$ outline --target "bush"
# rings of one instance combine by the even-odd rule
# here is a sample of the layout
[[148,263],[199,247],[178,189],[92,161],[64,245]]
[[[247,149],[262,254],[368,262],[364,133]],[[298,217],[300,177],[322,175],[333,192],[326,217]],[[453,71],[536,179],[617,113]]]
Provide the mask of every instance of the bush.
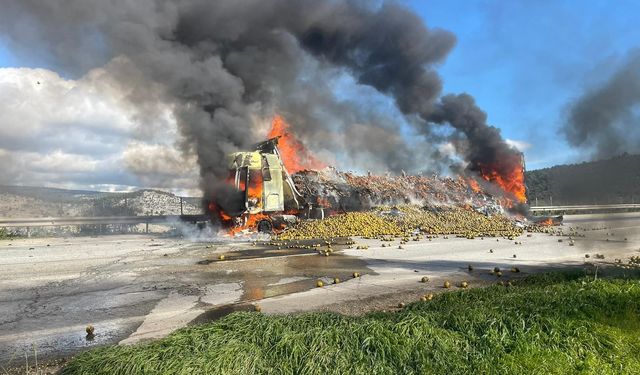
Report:
[[0,240],[5,239],[11,239],[15,237],[15,235],[4,228],[0,228]]

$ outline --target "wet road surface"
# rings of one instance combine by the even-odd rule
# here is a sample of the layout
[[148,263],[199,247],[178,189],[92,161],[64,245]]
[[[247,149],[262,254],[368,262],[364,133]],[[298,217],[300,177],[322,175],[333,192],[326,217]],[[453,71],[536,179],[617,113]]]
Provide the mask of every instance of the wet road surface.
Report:
[[[131,235],[73,238],[22,239],[0,242],[0,364],[5,365],[11,360],[24,362],[24,352],[33,355],[35,349],[40,359],[71,355],[81,350],[98,345],[117,343],[128,338],[128,342],[161,336],[216,307],[247,303],[260,299],[313,288],[318,277],[345,277],[353,271],[369,273],[364,261],[336,254],[330,257],[319,256],[313,249],[278,249],[274,246],[235,242],[189,243],[181,239]],[[86,340],[85,327],[90,324],[95,327],[95,338]],[[221,254],[225,254],[225,261],[218,260]]]

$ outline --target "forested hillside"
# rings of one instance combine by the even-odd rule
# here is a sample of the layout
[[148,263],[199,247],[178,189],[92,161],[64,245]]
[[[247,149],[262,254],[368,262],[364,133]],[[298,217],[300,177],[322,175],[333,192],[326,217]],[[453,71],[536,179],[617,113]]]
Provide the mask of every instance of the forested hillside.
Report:
[[596,204],[619,203],[640,203],[640,155],[632,155],[624,154],[620,156],[605,160],[567,165],[561,165],[543,169],[526,172],[526,179],[530,203],[536,206],[536,197],[538,205],[554,204]]

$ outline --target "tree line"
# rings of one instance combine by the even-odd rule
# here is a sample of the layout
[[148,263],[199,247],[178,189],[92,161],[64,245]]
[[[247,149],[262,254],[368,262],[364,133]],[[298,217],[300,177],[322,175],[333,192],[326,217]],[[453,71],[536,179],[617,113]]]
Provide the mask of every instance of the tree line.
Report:
[[640,203],[640,155],[624,154],[610,159],[574,164],[562,165],[526,172],[526,181],[530,204],[537,205],[605,204],[628,203]]

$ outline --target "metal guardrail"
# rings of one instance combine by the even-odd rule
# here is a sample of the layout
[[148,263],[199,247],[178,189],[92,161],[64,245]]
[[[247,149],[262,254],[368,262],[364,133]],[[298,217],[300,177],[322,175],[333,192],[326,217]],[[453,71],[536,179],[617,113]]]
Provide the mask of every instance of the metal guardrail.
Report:
[[[199,215],[163,215],[141,216],[121,216],[99,217],[55,217],[33,218],[0,218],[0,227],[31,227],[54,226],[77,225],[139,224],[142,223],[164,223],[173,221],[192,222],[209,221],[210,217],[206,215],[203,214]],[[549,211],[572,211],[595,210],[626,209],[640,209],[640,204],[610,204],[608,205],[576,205],[554,206],[536,206],[530,207],[530,211],[534,212]]]
[[624,209],[640,209],[640,204],[609,204],[607,205],[576,205],[554,206],[538,206],[530,207],[530,211],[534,212],[547,211],[545,212],[554,211],[585,211],[590,210],[597,211],[601,210]]
[[34,218],[0,218],[0,227],[32,227],[55,226],[78,225],[97,225],[120,224],[137,224],[164,223],[174,221],[191,222],[208,221],[210,218],[206,215],[155,215],[153,216],[123,216],[101,217],[56,217]]

